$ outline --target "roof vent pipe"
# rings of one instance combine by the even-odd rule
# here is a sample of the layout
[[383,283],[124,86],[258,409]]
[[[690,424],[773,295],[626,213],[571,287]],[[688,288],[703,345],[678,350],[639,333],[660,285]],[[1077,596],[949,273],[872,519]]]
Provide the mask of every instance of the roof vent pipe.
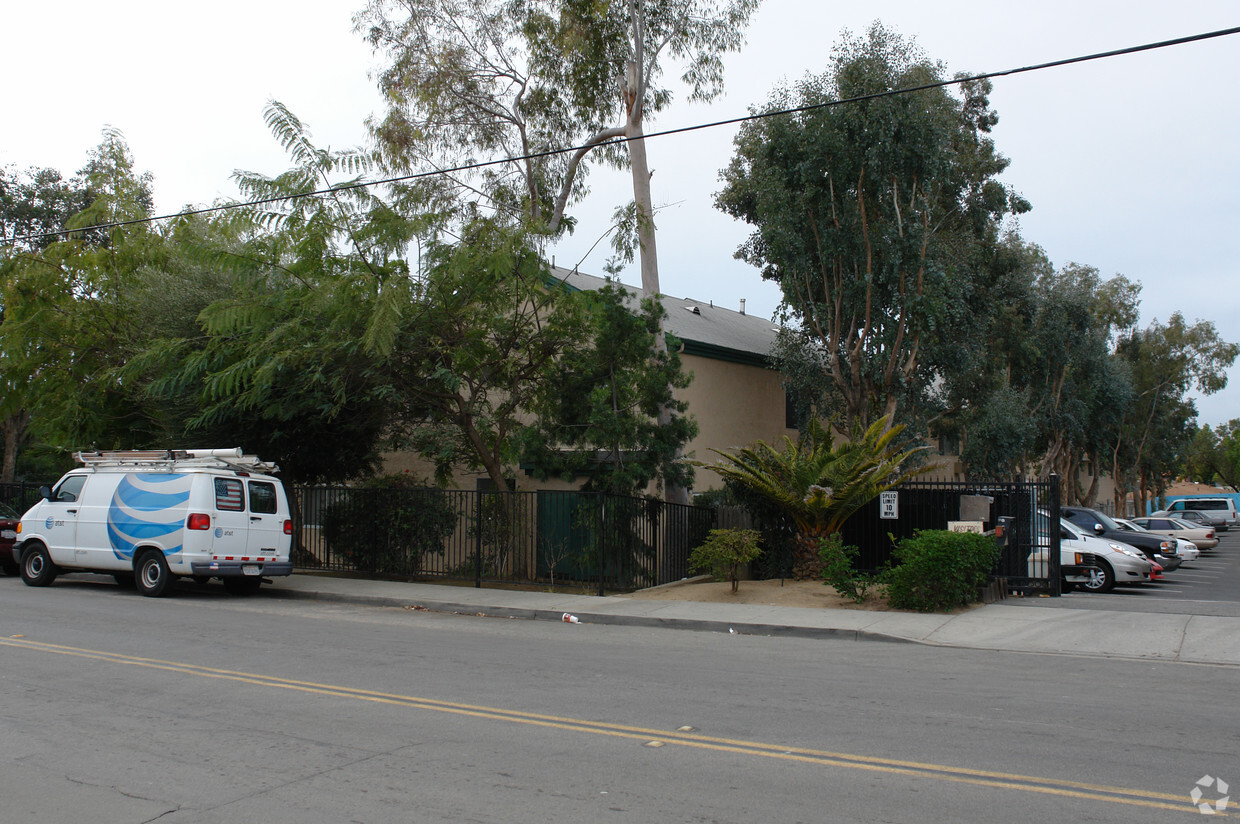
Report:
[[741,315],[746,315],[746,299],[742,298],[740,300],[740,307],[739,311]]

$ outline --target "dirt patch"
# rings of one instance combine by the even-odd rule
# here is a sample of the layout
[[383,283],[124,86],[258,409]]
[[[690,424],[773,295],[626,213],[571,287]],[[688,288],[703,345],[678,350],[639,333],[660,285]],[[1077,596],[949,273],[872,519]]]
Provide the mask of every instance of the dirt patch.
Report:
[[837,594],[833,588],[819,581],[795,581],[786,579],[761,581],[745,580],[740,582],[738,592],[732,594],[730,582],[705,581],[664,586],[635,592],[625,596],[640,599],[729,603],[798,607],[887,611],[891,609],[880,595],[858,604]]

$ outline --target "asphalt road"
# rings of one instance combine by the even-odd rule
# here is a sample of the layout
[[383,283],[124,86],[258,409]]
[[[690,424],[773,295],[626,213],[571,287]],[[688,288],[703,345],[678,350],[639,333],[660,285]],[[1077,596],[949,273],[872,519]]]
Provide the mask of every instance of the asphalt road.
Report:
[[[1200,821],[1188,794],[1205,775],[1237,782],[1235,668],[928,648],[913,645],[740,636],[496,619],[271,599],[230,597],[214,587],[158,601],[84,578],[36,591],[11,578],[0,581],[0,822],[443,822],[1044,822],[1048,820],[1147,822]],[[1218,799],[1216,784],[1203,791],[1206,802]]]

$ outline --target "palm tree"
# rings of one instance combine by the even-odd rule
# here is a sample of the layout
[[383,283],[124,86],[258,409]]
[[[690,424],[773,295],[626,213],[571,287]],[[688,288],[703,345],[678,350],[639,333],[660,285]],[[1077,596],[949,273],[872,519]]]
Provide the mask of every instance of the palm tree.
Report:
[[818,551],[820,540],[838,531],[850,515],[883,492],[931,468],[927,467],[905,468],[909,458],[927,449],[924,445],[903,449],[894,442],[904,426],[887,427],[889,418],[883,417],[861,432],[854,430],[852,438],[835,445],[833,435],[815,420],[798,442],[785,436],[782,452],[761,441],[732,454],[716,451],[724,460],[712,466],[715,471],[765,497],[792,519],[797,528],[797,544],[793,578],[812,577],[819,566]]

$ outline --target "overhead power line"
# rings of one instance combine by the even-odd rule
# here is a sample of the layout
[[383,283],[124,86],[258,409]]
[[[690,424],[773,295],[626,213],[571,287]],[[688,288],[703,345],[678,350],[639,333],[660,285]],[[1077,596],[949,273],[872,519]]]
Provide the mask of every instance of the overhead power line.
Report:
[[1009,76],[1188,44],[1233,35],[1240,34],[1240,26],[1220,30],[1026,66],[959,77],[920,85],[778,110],[752,113],[748,115],[649,133],[638,137],[621,137],[594,144],[587,144],[421,172],[370,181],[362,181],[296,194],[190,209],[171,214],[98,224],[74,229],[17,236],[7,240],[8,244],[68,234],[123,227],[236,209],[259,206],[363,188],[404,182],[570,153],[585,149],[621,145],[636,140],[652,139],[781,116],[802,113],[846,104],[912,93],[999,77]]

